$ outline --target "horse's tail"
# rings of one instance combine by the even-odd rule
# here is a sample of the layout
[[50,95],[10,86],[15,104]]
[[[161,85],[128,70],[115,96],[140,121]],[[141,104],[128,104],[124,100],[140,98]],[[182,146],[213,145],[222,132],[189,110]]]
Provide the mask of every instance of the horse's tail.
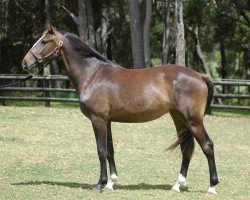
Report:
[[204,115],[205,114],[208,112],[210,106],[213,99],[214,91],[214,85],[212,79],[209,75],[205,74],[201,74],[202,78],[205,82],[208,88],[208,93],[206,105],[205,111]]
[[166,149],[167,150],[172,150],[179,146],[181,143],[182,145],[181,151],[186,153],[189,159],[191,159],[192,156],[194,151],[195,146],[193,134],[192,136],[191,132],[187,129],[183,129],[185,130],[178,131],[177,136],[178,134],[177,140]]

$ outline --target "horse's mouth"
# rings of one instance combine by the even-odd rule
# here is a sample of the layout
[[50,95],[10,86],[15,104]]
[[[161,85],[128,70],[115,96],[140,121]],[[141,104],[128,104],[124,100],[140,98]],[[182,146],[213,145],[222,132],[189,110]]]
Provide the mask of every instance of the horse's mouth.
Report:
[[37,74],[47,65],[43,65],[39,63],[34,63],[36,64],[32,64],[26,69],[23,70],[27,72],[30,74],[35,75],[33,74]]
[[33,64],[28,67],[23,67],[23,70],[27,72],[29,72],[34,68],[36,67],[36,64]]

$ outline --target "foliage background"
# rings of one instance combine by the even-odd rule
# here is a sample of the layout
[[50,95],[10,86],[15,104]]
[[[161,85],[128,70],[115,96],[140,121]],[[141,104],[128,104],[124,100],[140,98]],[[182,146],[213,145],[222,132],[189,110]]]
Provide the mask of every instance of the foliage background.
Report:
[[[226,0],[184,0],[183,14],[185,29],[186,51],[186,65],[202,72],[204,71],[203,65],[197,57],[195,50],[195,44],[194,32],[196,31],[205,60],[213,77],[216,78],[225,78],[250,79],[250,3],[246,0],[236,0],[232,1]],[[77,16],[81,0],[74,0],[70,1],[66,0],[2,0],[0,3],[0,74],[23,73],[20,63],[23,57],[27,51],[37,39],[43,30],[46,20],[50,19],[55,26],[61,30],[72,32],[79,34],[77,26],[64,8],[71,12]],[[113,61],[129,68],[133,66],[131,49],[130,24],[128,1],[122,0],[90,0],[93,13],[93,24],[96,42],[95,48],[103,54],[106,55],[108,47],[97,40],[101,40],[100,32],[102,31],[102,27],[106,22],[109,28],[105,33],[109,35],[111,42],[111,52]],[[165,5],[168,0],[153,0],[152,11],[150,37],[151,60],[153,65],[160,65],[162,58],[163,33],[164,25]],[[170,0],[170,22],[169,26],[170,32],[169,50],[168,63],[175,63],[175,22],[174,15],[175,0]],[[145,1],[139,1],[142,18],[145,14]],[[64,73],[62,67],[60,67],[60,73]]]

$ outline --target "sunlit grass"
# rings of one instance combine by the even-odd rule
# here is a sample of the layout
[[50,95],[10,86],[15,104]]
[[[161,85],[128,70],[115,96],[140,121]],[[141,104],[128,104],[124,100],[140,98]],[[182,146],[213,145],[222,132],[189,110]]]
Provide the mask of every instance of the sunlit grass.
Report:
[[[175,128],[169,115],[152,122],[141,124],[131,124],[113,123],[113,135],[119,179],[119,183],[113,192],[105,190],[100,196],[93,195],[90,189],[99,179],[99,164],[94,136],[90,122],[83,116],[78,108],[46,108],[42,107],[0,107],[0,199],[25,199],[97,199],[212,199],[205,195],[209,185],[208,165],[206,159],[197,144],[190,167],[187,184],[187,189],[179,194],[172,193],[170,190],[178,175],[181,161],[179,149],[173,152],[165,152],[166,147],[175,139]],[[208,116],[204,119],[207,130],[215,145],[217,166],[220,182],[217,188],[219,195],[214,199],[248,199],[250,195],[249,188],[250,163],[248,158],[250,154],[249,134],[250,118]]]
[[235,110],[221,109],[215,108],[213,109],[212,110],[212,114],[216,116],[234,117],[245,117],[250,118],[250,111],[248,110]]

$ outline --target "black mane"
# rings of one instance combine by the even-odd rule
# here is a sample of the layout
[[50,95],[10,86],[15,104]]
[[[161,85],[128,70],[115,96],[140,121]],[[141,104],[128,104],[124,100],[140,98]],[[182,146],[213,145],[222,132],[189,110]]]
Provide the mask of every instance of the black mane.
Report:
[[64,36],[66,37],[74,51],[81,57],[86,58],[96,58],[102,62],[111,63],[111,62],[100,54],[95,50],[89,46],[81,39],[77,36],[73,34],[69,33],[65,33]]

